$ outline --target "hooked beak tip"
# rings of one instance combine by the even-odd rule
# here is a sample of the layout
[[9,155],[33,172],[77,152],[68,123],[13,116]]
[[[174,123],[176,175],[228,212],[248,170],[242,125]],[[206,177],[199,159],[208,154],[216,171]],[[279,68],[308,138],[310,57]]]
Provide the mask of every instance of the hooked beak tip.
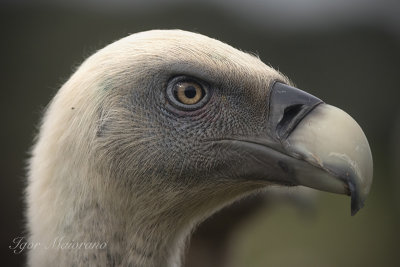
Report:
[[351,199],[351,216],[353,216],[364,206],[365,198],[362,198],[359,193],[356,186],[352,183],[354,182],[349,182],[348,186],[349,188]]

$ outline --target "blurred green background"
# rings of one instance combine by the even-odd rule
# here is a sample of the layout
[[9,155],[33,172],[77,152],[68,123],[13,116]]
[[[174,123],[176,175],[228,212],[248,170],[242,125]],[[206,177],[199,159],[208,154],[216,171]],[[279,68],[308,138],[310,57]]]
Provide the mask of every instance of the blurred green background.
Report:
[[[239,216],[240,221],[226,238],[223,263],[234,267],[261,266],[399,266],[400,222],[400,88],[399,84],[400,42],[400,2],[393,0],[355,0],[351,1],[303,0],[197,1],[174,0],[169,2],[159,0],[119,1],[44,1],[0,1],[1,52],[1,138],[0,203],[2,212],[0,233],[2,266],[22,266],[26,254],[15,255],[9,248],[13,238],[24,235],[23,192],[26,183],[25,165],[39,119],[44,108],[58,89],[85,58],[110,42],[135,32],[158,28],[178,28],[201,33],[221,40],[243,50],[257,53],[263,61],[280,70],[293,80],[297,86],[346,111],[358,121],[369,139],[374,159],[374,182],[365,208],[354,217],[350,217],[350,201],[348,197],[324,193],[313,196],[306,212],[289,201],[251,200],[261,207],[251,212],[243,212],[234,206],[216,215],[197,231],[194,241],[198,240],[217,221],[230,221]],[[208,266],[205,257],[218,241],[219,235],[215,234],[211,243],[199,242],[189,249],[188,266]],[[223,231],[217,226],[214,231]]]

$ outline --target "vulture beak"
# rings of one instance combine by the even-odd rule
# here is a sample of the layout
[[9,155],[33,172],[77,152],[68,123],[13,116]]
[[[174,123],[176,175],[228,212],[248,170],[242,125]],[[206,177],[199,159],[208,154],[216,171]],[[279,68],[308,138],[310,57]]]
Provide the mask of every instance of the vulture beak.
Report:
[[[284,151],[289,155],[295,158],[302,159],[310,165],[305,168],[299,166],[296,177],[298,184],[325,191],[336,193],[351,195],[351,214],[353,215],[362,207],[371,187],[373,172],[373,165],[371,151],[367,140],[362,130],[355,120],[342,110],[324,103],[319,99],[305,92],[276,81],[272,88],[270,103],[270,128],[274,133],[274,139],[280,141]],[[325,175],[320,175],[321,171]]]
[[[371,151],[367,140],[360,126],[345,112],[335,107],[326,104],[318,98],[298,89],[276,81],[271,88],[269,100],[268,141],[264,138],[247,140],[236,140],[232,141],[246,152],[251,154],[253,159],[256,158],[258,163],[243,163],[252,170],[250,174],[261,179],[287,185],[301,185],[324,191],[349,195],[351,196],[351,214],[354,215],[362,207],[369,192],[372,181],[373,167]],[[266,177],[265,169],[272,170]]]

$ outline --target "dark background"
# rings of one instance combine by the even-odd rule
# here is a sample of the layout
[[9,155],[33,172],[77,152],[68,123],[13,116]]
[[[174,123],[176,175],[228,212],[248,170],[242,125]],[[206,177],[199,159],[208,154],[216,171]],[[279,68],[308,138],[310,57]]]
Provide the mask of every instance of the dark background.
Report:
[[347,1],[302,0],[298,1],[229,1],[214,3],[210,1],[179,1],[164,2],[155,0],[131,2],[121,0],[112,2],[100,1],[18,1],[0,1],[1,105],[1,136],[0,203],[2,212],[0,233],[2,266],[21,266],[26,254],[16,255],[9,249],[14,237],[24,235],[23,192],[26,181],[25,165],[39,119],[44,108],[58,89],[85,58],[107,44],[129,34],[145,30],[178,28],[201,33],[223,41],[243,50],[257,53],[263,61],[280,70],[293,80],[297,86],[346,111],[358,121],[369,139],[374,159],[374,182],[365,208],[354,217],[350,217],[349,198],[326,193],[318,195],[313,201],[313,215],[305,216],[290,205],[278,204],[250,215],[234,232],[229,243],[229,260],[232,266],[338,266],[399,266],[400,184],[400,109],[399,105],[400,21],[400,5],[395,1],[363,0]]

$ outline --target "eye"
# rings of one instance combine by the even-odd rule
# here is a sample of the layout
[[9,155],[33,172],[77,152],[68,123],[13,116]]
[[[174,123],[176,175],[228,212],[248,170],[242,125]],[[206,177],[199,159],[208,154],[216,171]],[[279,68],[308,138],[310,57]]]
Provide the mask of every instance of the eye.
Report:
[[203,97],[204,95],[202,87],[198,83],[194,82],[180,82],[174,85],[174,92],[176,99],[182,103],[182,104],[191,105],[198,103]]
[[184,76],[179,76],[172,79],[169,83],[167,89],[167,96],[169,100],[172,104],[178,108],[185,110],[193,110],[197,109],[201,107],[206,103],[209,98],[209,94],[208,85],[204,82],[200,81],[197,79],[191,78]]

